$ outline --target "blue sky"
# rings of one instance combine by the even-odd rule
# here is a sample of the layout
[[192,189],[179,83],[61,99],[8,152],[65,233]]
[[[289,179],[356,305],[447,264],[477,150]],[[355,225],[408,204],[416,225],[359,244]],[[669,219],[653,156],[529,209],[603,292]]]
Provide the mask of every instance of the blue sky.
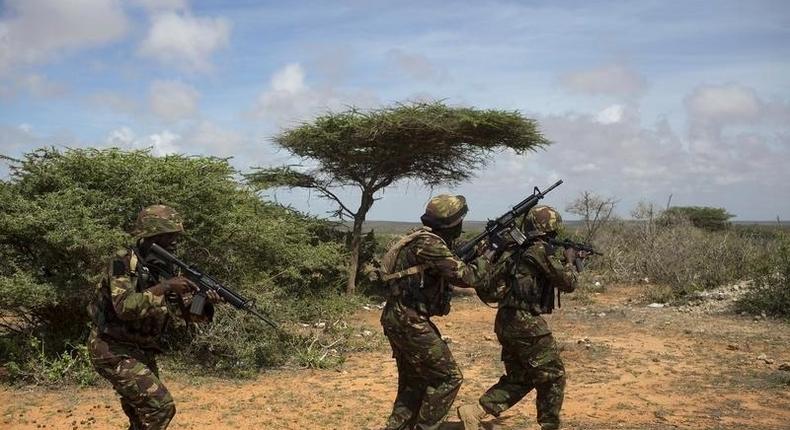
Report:
[[[387,190],[369,215],[371,219],[416,220],[429,196],[444,192],[463,193],[470,202],[470,219],[491,218],[536,186],[545,186],[562,177],[566,183],[546,201],[562,209],[583,189],[618,198],[623,217],[641,200],[663,205],[671,193],[674,204],[722,206],[743,220],[790,219],[790,67],[790,3],[783,1],[508,2],[504,1],[435,2],[316,1],[297,2],[150,0],[1,0],[0,6],[0,153],[14,156],[44,145],[150,148],[159,155],[174,152],[230,156],[239,169],[299,162],[271,145],[270,136],[321,113],[351,105],[368,108],[406,100],[444,99],[448,104],[518,110],[535,119],[555,145],[526,157],[500,153],[476,179],[453,189],[404,183]],[[331,207],[313,194],[278,190],[267,197],[322,216]],[[356,198],[350,189],[339,192],[351,202]]]

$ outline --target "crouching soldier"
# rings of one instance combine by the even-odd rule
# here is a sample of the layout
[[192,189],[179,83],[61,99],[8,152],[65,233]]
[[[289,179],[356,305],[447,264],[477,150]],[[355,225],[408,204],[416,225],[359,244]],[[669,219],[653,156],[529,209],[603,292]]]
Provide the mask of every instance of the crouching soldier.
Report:
[[490,254],[479,257],[470,264],[465,264],[450,251],[453,241],[460,236],[463,219],[468,210],[464,196],[439,195],[431,199],[421,220],[424,226],[407,235],[391,247],[382,259],[382,278],[388,285],[388,298],[381,317],[381,323],[392,348],[398,371],[398,390],[391,414],[385,428],[389,430],[412,429],[435,429],[439,427],[457,395],[462,382],[462,375],[450,351],[430,317],[446,315],[450,311],[451,284],[466,287],[476,286],[488,276]]
[[153,243],[172,251],[180,234],[184,231],[181,217],[171,208],[159,204],[144,208],[138,215],[135,228],[136,245],[118,252],[110,259],[88,310],[92,320],[88,348],[92,363],[98,373],[110,382],[120,397],[123,410],[128,417],[131,430],[165,429],[175,414],[175,406],[172,396],[160,379],[155,357],[160,351],[159,338],[170,317],[175,315],[190,322],[209,321],[214,313],[212,303],[220,302],[220,298],[213,290],[207,293],[209,301],[202,317],[189,314],[190,294],[197,289],[186,277],[176,276],[176,268],[160,261],[149,251]]
[[480,397],[478,404],[460,406],[457,411],[465,430],[480,430],[480,420],[487,415],[497,416],[514,405],[532,390],[536,389],[537,422],[543,430],[559,429],[559,416],[564,397],[565,371],[556,342],[546,321],[541,315],[552,312],[555,290],[569,292],[575,289],[577,279],[573,263],[576,258],[584,258],[587,254],[567,248],[561,258],[556,256],[554,247],[547,240],[556,236],[561,220],[559,213],[549,206],[536,206],[526,215],[521,227],[531,241],[527,246],[512,246],[502,257],[489,284],[476,289],[479,297],[486,302],[499,304],[495,322],[495,331],[502,348],[502,357],[505,367],[505,373],[496,384]]

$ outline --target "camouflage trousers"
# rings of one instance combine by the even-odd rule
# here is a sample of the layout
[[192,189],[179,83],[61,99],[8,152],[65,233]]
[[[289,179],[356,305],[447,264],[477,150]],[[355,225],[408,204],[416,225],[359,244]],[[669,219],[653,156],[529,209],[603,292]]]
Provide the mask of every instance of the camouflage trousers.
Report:
[[122,408],[129,419],[131,430],[145,430],[166,429],[175,414],[175,406],[172,396],[160,380],[157,366],[152,352],[125,345],[119,344],[103,339],[92,332],[89,339],[88,348],[92,363],[97,372],[111,383],[113,387],[120,396]]
[[560,423],[559,416],[564,397],[565,377],[564,365],[559,356],[558,347],[552,334],[535,337],[524,337],[516,339],[500,338],[503,347],[502,356],[506,372],[479,400],[480,405],[490,414],[497,416],[514,405],[533,389],[536,389],[537,421],[543,430],[558,429]]
[[431,321],[422,321],[394,326],[384,325],[384,331],[390,342],[398,371],[398,389],[392,412],[388,420],[385,429],[392,430],[414,429],[419,430],[433,430],[439,428],[459,391],[463,377],[446,343],[442,340],[438,330]]

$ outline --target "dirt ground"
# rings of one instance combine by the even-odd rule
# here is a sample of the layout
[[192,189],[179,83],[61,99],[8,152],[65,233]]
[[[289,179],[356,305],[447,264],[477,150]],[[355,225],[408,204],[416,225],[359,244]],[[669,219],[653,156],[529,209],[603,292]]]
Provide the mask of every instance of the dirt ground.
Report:
[[[567,297],[563,308],[548,319],[561,346],[569,378],[563,411],[564,429],[790,429],[790,372],[778,369],[782,363],[790,361],[790,328],[783,323],[740,316],[679,312],[673,307],[651,308],[635,299],[635,287],[615,287],[586,299]],[[227,380],[174,375],[163,368],[164,377],[176,400],[178,412],[170,429],[379,429],[387,417],[396,389],[396,368],[385,342],[380,342],[379,310],[360,310],[351,323],[361,331],[370,330],[379,341],[373,351],[352,354],[339,369],[325,370],[284,369],[266,372],[253,380]],[[124,429],[126,420],[110,387],[60,390],[1,388],[0,393],[0,429]],[[495,311],[470,298],[456,299],[450,316],[436,320],[466,377],[455,405],[473,401],[502,374],[502,367],[492,326]],[[495,420],[487,420],[487,429],[534,428],[534,393],[530,393],[522,402]],[[461,429],[453,410],[443,430]]]

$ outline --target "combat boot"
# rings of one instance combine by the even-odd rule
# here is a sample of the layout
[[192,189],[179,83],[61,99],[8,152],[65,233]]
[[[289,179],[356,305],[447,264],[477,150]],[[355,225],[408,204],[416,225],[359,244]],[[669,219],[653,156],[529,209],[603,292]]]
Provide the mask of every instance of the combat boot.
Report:
[[483,410],[479,404],[468,405],[463,405],[457,408],[457,414],[463,425],[464,430],[478,430],[482,429],[481,424],[481,419],[487,415],[487,412]]

